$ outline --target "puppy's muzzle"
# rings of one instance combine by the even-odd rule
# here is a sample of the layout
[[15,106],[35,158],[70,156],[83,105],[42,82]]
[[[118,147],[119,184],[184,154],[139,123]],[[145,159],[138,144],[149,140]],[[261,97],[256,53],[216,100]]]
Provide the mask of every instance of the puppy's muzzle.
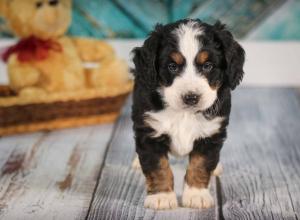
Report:
[[190,92],[182,96],[183,103],[189,106],[195,106],[199,101],[200,97],[201,96],[197,94],[192,92]]

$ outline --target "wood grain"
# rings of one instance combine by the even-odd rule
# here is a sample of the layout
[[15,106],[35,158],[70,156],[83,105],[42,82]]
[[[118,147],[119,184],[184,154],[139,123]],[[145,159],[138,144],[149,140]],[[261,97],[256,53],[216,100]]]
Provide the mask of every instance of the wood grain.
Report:
[[[224,173],[221,177],[212,181],[211,188],[217,204],[215,208],[202,211],[182,208],[171,211],[155,211],[142,208],[145,195],[144,178],[140,171],[131,169],[131,164],[135,154],[129,103],[115,126],[111,125],[95,126],[44,133],[37,133],[0,138],[0,219],[130,219],[289,219],[299,219],[300,211],[300,97],[299,90],[284,89],[242,88],[233,93],[233,107],[227,140],[221,154],[221,159],[224,169]],[[171,158],[170,162],[175,176],[175,189],[179,199],[182,191],[183,178],[187,164],[186,159],[179,159]]]
[[0,219],[85,219],[89,206],[96,183],[99,171],[103,160],[103,156],[113,128],[113,125],[103,125],[64,130],[47,133],[38,133],[1,138],[0,145]]
[[225,171],[221,178],[223,209],[223,215],[225,219],[298,219],[300,215],[300,123],[300,96],[295,90],[289,89],[241,89],[234,94],[233,109],[229,132],[229,137],[226,143],[221,156]]
[[[217,207],[201,211],[192,209],[180,208],[170,211],[156,211],[144,208],[143,205],[145,194],[145,179],[140,170],[135,170],[131,168],[131,164],[135,155],[134,150],[134,142],[132,128],[132,123],[130,117],[130,109],[127,107],[118,122],[110,144],[108,147],[108,151],[105,163],[89,213],[88,219],[99,219],[103,220],[110,219],[116,219],[120,220],[127,219],[183,219],[215,219],[216,217]],[[175,190],[178,196],[179,202],[182,193],[185,170],[187,163],[186,159],[178,160],[172,157],[170,161],[175,178]],[[211,185],[211,189],[213,194],[216,198],[215,187],[215,181],[213,178]]]

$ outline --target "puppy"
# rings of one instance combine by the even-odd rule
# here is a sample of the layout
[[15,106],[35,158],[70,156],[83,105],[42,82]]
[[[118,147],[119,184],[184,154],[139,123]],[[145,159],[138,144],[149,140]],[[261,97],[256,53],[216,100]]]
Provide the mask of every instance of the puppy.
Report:
[[194,208],[209,208],[215,203],[208,189],[210,178],[218,163],[220,152],[226,136],[226,129],[229,119],[231,104],[231,92],[243,79],[244,50],[234,39],[231,33],[219,22],[213,25],[206,24],[198,20],[186,19],[165,25],[157,25],[143,45],[134,49],[133,55],[135,82],[133,97],[132,117],[135,136],[136,148],[142,170],[146,178],[147,195],[144,203],[145,207],[155,209],[168,209],[177,207],[177,199],[173,187],[173,175],[168,162],[168,153],[178,156],[189,156],[189,164],[186,172],[184,189],[182,199],[183,206]]

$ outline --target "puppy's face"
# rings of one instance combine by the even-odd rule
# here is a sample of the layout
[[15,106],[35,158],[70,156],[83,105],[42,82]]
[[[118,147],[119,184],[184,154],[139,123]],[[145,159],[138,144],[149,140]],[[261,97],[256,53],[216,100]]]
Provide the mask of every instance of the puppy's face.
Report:
[[[135,50],[136,53],[134,59],[136,66],[136,75],[138,79],[146,80],[146,84],[152,83],[152,86],[160,93],[163,100],[166,105],[176,110],[181,110],[183,109],[196,112],[204,111],[213,105],[217,99],[218,95],[218,90],[222,87],[229,87],[233,90],[243,77],[244,51],[227,30],[219,23],[213,26],[208,25],[197,20],[183,20],[176,23],[164,26],[157,26],[156,29],[146,41],[144,46]],[[148,64],[144,63],[144,69],[139,68],[142,61],[146,59],[148,55]],[[146,66],[150,68],[150,71],[145,71]],[[144,76],[139,76],[143,71]],[[143,78],[147,76],[150,78]]]
[[205,110],[213,104],[217,97],[217,90],[221,83],[222,79],[222,75],[220,69],[222,62],[222,55],[213,43],[205,42],[205,28],[196,22],[190,21],[191,22],[180,24],[178,27],[171,31],[169,40],[166,43],[161,49],[159,56],[158,74],[161,79],[160,87],[159,90],[166,104],[172,108],[177,109],[189,109],[197,111]]

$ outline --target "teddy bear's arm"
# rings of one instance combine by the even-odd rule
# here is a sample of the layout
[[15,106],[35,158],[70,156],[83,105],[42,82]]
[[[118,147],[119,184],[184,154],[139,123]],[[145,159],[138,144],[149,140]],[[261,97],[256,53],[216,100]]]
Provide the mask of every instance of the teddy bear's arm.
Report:
[[81,59],[86,62],[97,62],[105,60],[103,59],[112,58],[114,55],[114,51],[112,47],[107,43],[106,42],[94,39],[84,38],[73,38],[73,40],[78,52]]
[[8,74],[10,83],[10,87],[16,91],[18,91],[26,87],[35,86],[33,85],[37,84],[40,78],[40,72],[33,66],[26,63],[21,63],[14,54],[9,58],[8,63]]

